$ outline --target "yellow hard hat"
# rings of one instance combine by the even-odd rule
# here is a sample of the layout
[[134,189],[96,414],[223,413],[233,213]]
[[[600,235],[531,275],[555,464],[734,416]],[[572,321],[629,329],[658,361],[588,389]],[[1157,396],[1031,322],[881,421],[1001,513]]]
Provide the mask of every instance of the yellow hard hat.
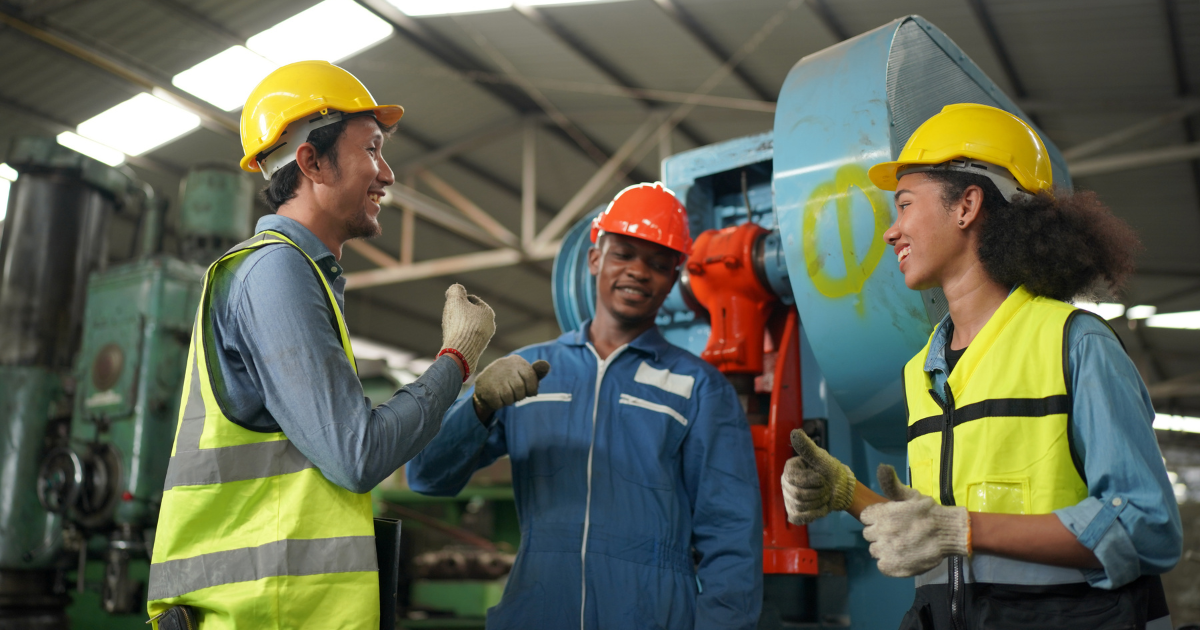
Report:
[[[1004,110],[980,104],[964,103],[945,106],[941,112],[931,117],[913,132],[896,161],[880,163],[869,169],[868,176],[879,189],[895,191],[898,177],[908,172],[931,169],[918,167],[943,165],[951,170],[979,173],[995,181],[1005,197],[1011,199],[1002,180],[1009,180],[1009,190],[1035,193],[1051,190],[1053,183],[1052,170],[1049,155],[1037,133],[1022,119]],[[1002,167],[1007,173],[999,173],[995,166]]]
[[[275,70],[262,80],[250,94],[242,111],[240,132],[244,153],[240,163],[242,169],[251,172],[261,172],[260,155],[276,147],[288,125],[314,114],[319,114],[325,118],[324,125],[340,121],[342,114],[372,112],[381,125],[390,126],[403,116],[403,108],[398,105],[379,105],[359,80],[347,71],[326,61],[315,61],[292,62]],[[319,123],[305,131],[302,138],[307,139],[307,131],[323,125]]]

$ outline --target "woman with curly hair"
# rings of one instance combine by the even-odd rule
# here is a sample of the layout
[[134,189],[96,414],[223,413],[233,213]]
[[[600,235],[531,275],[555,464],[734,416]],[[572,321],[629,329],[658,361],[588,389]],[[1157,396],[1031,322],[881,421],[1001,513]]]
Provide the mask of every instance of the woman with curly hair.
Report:
[[1115,334],[1102,319],[1074,307],[1069,301],[1103,288],[1117,290],[1132,270],[1138,238],[1090,192],[1053,191],[1049,157],[1037,133],[1018,117],[987,105],[949,105],[915,131],[896,161],[875,165],[869,175],[878,188],[895,191],[897,218],[884,237],[894,249],[909,289],[942,288],[950,311],[902,372],[908,416],[909,487],[902,484],[890,465],[878,469],[882,497],[855,480],[849,468],[813,444],[800,430],[791,436],[798,455],[788,462],[782,479],[790,521],[805,524],[833,510],[845,510],[860,519],[881,572],[896,577],[916,576],[916,599],[901,625],[902,629],[1029,628],[1171,628],[1159,575],[1171,569],[1181,556],[1181,520],[1152,427],[1154,413],[1146,387]]

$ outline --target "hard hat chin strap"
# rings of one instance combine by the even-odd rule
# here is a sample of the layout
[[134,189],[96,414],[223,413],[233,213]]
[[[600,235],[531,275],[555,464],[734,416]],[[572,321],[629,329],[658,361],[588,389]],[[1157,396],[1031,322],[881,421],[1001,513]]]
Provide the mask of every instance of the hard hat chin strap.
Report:
[[274,146],[258,154],[258,163],[265,180],[269,180],[274,173],[295,160],[298,147],[307,141],[312,131],[356,117],[365,115],[374,116],[374,111],[359,112],[348,114],[333,110],[324,110],[294,121],[287,126],[280,136],[280,140]]
[[936,171],[952,171],[969,173],[985,177],[992,181],[1006,201],[1011,203],[1018,194],[1032,194],[1021,187],[1009,170],[1001,166],[978,160],[966,159],[955,159],[944,163],[933,165],[914,165],[901,168],[897,172],[897,179],[907,174]]

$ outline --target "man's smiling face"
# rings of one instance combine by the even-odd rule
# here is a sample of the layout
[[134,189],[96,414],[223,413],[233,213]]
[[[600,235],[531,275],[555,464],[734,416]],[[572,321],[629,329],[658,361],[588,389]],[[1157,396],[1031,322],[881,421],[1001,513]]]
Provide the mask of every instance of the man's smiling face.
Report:
[[656,316],[678,276],[677,268],[681,255],[674,250],[652,242],[620,234],[604,233],[588,254],[589,270],[597,279],[597,307],[606,310],[618,322],[631,327],[642,324]]

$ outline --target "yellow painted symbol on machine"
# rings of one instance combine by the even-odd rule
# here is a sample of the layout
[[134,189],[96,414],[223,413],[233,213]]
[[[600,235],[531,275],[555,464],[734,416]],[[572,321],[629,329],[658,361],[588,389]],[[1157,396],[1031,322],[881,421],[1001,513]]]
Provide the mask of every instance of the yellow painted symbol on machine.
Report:
[[[866,169],[856,163],[839,167],[833,178],[816,186],[805,206],[802,219],[803,249],[807,272],[817,290],[826,297],[835,298],[856,294],[855,307],[859,314],[863,314],[862,288],[880,262],[886,245],[883,237],[891,222],[891,213],[884,194],[869,181]],[[831,201],[834,205],[845,275],[841,277],[833,277],[825,267],[825,259],[834,252],[820,247],[817,226],[818,220],[827,210]],[[874,233],[864,257],[860,260],[855,247],[852,212],[854,188],[865,197],[873,212]]]

